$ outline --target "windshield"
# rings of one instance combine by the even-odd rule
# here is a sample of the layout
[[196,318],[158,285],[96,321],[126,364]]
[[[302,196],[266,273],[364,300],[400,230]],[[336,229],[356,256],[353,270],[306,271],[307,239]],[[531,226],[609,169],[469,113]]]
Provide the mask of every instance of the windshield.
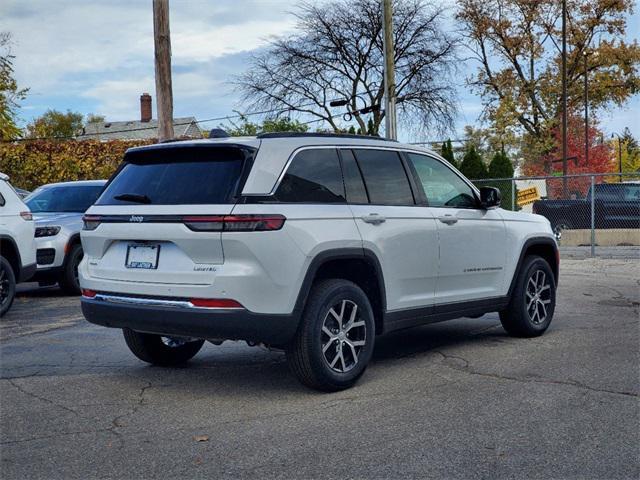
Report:
[[80,185],[70,186],[56,186],[39,188],[26,198],[25,202],[29,207],[32,213],[73,212],[84,213],[95,201],[98,197],[103,187],[102,185]]
[[126,154],[124,165],[98,200],[97,205],[143,204],[164,205],[224,204],[231,203],[238,187],[246,154],[245,150],[235,147],[181,148],[150,149]]

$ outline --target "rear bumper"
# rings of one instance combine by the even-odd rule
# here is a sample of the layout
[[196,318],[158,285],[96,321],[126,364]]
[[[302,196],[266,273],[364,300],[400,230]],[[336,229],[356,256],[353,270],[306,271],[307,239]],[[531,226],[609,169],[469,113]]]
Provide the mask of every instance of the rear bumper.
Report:
[[298,326],[298,315],[259,314],[240,309],[180,308],[182,307],[118,303],[82,297],[81,301],[82,311],[88,321],[98,325],[116,328],[129,328],[135,331],[170,336],[180,336],[211,339],[245,340],[273,345],[284,345],[292,339]]

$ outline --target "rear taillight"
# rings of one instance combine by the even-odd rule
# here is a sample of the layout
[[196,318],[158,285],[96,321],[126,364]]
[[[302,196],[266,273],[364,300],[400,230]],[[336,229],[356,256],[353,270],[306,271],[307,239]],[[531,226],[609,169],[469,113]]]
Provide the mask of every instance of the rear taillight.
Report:
[[32,213],[28,211],[24,211],[19,214],[24,220],[28,221],[32,221],[33,219]]
[[242,309],[243,307],[240,303],[234,300],[230,299],[211,299],[193,298],[188,301],[194,306],[202,308],[210,308],[233,309]]
[[82,296],[86,298],[93,298],[96,296],[97,292],[93,290],[87,289],[82,289]]
[[184,224],[190,229],[194,231],[216,231],[239,232],[264,231],[274,231],[282,228],[286,219],[283,215],[273,214],[240,214],[238,215],[210,216],[188,216],[183,218]]
[[84,227],[82,228],[85,230],[94,230],[100,225],[101,221],[101,217],[96,215],[84,215],[83,218]]

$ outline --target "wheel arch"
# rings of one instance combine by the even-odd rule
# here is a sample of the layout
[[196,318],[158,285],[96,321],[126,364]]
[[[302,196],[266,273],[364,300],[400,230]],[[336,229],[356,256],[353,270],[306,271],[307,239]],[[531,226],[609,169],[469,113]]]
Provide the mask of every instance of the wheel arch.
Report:
[[66,242],[64,250],[64,259],[63,264],[67,264],[66,263],[68,259],[68,256],[72,249],[75,245],[81,245],[81,240],[80,233],[74,233],[74,234],[70,236],[69,240]]
[[0,235],[0,253],[3,257],[7,259],[13,270],[17,282],[21,275],[22,263],[20,253],[18,248],[14,240],[10,237],[6,235]]
[[309,266],[306,273],[296,301],[294,310],[300,317],[305,307],[313,284],[318,280],[330,278],[342,278],[356,283],[365,293],[369,299],[373,310],[376,328],[376,334],[382,333],[384,329],[384,313],[386,309],[386,296],[383,273],[380,263],[375,253],[367,249],[357,248],[341,248],[324,251],[315,256]]
[[522,247],[518,262],[512,278],[508,294],[509,298],[515,287],[516,281],[520,274],[525,258],[530,255],[536,255],[545,259],[551,268],[554,275],[554,279],[557,286],[559,279],[559,253],[557,243],[552,239],[548,237],[535,237],[527,240]]

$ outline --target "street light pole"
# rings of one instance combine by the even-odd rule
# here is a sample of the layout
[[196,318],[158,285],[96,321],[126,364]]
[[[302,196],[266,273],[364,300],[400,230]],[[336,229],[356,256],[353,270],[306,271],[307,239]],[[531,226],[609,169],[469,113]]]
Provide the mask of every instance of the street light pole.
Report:
[[392,14],[392,0],[382,0],[383,39],[384,47],[384,79],[386,104],[385,109],[385,123],[386,137],[390,139],[397,140],[396,108],[396,101],[394,63],[393,21]]

